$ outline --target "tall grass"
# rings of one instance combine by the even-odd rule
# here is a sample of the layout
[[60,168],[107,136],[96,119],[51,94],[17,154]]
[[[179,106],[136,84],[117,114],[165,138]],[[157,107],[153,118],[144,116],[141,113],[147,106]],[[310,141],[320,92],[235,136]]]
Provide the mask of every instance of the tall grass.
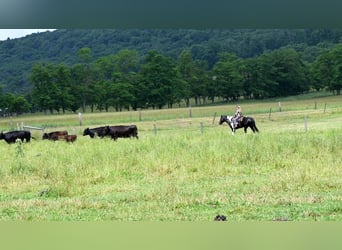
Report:
[[[180,220],[201,221],[212,220],[216,214],[225,214],[230,221],[257,220],[342,220],[342,211],[341,202],[342,196],[341,169],[342,129],[338,128],[323,130],[310,130],[306,132],[290,128],[284,131],[270,130],[271,127],[283,121],[265,121],[259,135],[250,134],[244,135],[239,131],[236,136],[232,136],[226,126],[206,126],[202,134],[198,126],[189,123],[185,128],[159,129],[156,135],[151,130],[142,130],[139,140],[131,139],[120,139],[115,142],[109,139],[92,139],[80,136],[74,144],[68,144],[62,141],[53,142],[38,139],[26,144],[21,145],[23,153],[20,157],[17,152],[18,145],[8,145],[1,142],[0,151],[2,158],[0,172],[0,220],[74,220],[137,220],[176,221]],[[12,171],[18,168],[18,156],[21,163],[20,171]],[[172,128],[172,120],[169,125]]]
[[[77,142],[69,144],[63,141],[54,142],[41,139],[41,131],[31,131],[35,138],[29,143],[18,143],[10,145],[0,140],[0,220],[67,221],[105,221],[109,220],[168,221],[211,221],[218,214],[225,214],[230,221],[264,220],[325,220],[342,221],[342,175],[340,153],[342,149],[342,105],[340,97],[315,97],[298,100],[282,99],[282,112],[275,112],[279,102],[245,102],[243,106],[245,115],[251,115],[256,119],[260,134],[252,134],[250,130],[246,136],[239,129],[234,137],[226,125],[218,126],[217,119],[220,114],[228,114],[234,110],[234,104],[192,108],[190,117],[188,108],[165,110],[142,110],[142,121],[138,121],[138,113],[134,111],[127,112],[83,114],[83,125],[79,125],[78,116],[74,114],[61,115],[25,116],[0,119],[0,129],[5,130],[20,123],[45,127],[46,132],[63,129],[78,135]],[[121,139],[117,140],[82,137],[83,128],[118,123],[136,123],[139,130],[139,139]],[[316,100],[318,109],[313,109]]]

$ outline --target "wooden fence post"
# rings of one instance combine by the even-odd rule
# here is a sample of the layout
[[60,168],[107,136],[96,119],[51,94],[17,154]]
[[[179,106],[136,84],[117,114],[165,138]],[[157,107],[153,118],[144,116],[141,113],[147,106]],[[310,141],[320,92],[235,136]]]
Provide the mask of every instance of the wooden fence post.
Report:
[[324,114],[326,112],[326,108],[327,104],[325,102],[324,110]]
[[141,108],[136,109],[138,110],[138,116],[140,122],[141,120]]
[[13,128],[14,124],[13,126],[13,120],[11,115],[10,118],[10,130],[11,130],[15,129]]
[[152,125],[154,126],[153,131],[154,131],[154,135],[157,135],[157,129],[156,124]]
[[79,121],[79,125],[82,126],[82,113],[80,112],[78,113]]
[[306,133],[307,131],[307,117],[305,114],[304,119],[304,127]]
[[269,120],[271,117],[272,107],[271,109],[270,107],[269,116]]
[[216,118],[216,115],[217,113],[215,111],[212,123],[213,126]]

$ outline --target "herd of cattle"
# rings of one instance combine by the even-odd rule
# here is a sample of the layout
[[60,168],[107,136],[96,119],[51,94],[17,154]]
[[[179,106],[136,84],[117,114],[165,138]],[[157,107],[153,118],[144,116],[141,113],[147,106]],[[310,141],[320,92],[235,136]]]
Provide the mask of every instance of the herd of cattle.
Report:
[[[91,128],[86,128],[83,133],[83,137],[89,135],[91,139],[97,136],[101,138],[106,136],[110,137],[114,140],[117,140],[119,138],[127,138],[134,137],[138,139],[138,130],[136,125],[118,125],[114,126],[106,126]],[[29,142],[33,138],[30,131],[24,130],[19,130],[15,131],[11,131],[6,133],[0,132],[0,140],[4,139],[8,144],[14,143],[18,140]],[[67,131],[56,131],[52,132],[43,134],[42,139],[53,140],[51,141],[64,140],[67,142],[73,142],[77,139],[77,135],[69,135]]]

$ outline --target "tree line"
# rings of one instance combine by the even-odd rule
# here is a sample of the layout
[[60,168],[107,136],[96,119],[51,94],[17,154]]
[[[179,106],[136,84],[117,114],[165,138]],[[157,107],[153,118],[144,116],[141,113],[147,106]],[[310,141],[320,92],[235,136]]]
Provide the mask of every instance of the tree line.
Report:
[[265,51],[271,51],[285,47],[293,48],[299,53],[305,61],[312,62],[323,49],[330,48],[342,41],[342,29],[337,29],[74,29],[58,29],[54,31],[37,33],[18,39],[9,39],[0,42],[0,84],[4,93],[26,94],[31,91],[32,87],[28,77],[35,62],[53,63],[64,63],[69,66],[79,63],[78,51],[82,48],[87,47],[91,48],[92,59],[96,60],[101,57],[116,54],[122,49],[137,50],[140,62],[150,50],[157,50],[162,54],[177,61],[180,54],[183,50],[190,50],[193,60],[199,60],[205,62],[210,71],[217,61],[219,53],[224,51],[232,53],[241,58],[250,58],[262,55]]
[[72,65],[60,63],[48,63],[38,62],[33,65],[29,76],[29,80],[33,86],[32,91],[25,96],[8,93],[0,95],[0,108],[10,113],[35,112],[63,112],[80,110],[85,113],[87,106],[92,111],[108,111],[111,107],[117,111],[144,108],[159,109],[165,107],[171,108],[182,103],[190,106],[190,100],[194,100],[196,105],[215,101],[219,99],[227,102],[241,98],[254,99],[294,95],[313,90],[327,89],[340,96],[342,84],[342,44],[338,44],[331,48],[323,50],[310,62],[304,60],[301,54],[294,49],[285,47],[280,49],[265,52],[258,56],[247,58],[242,58],[231,52],[220,52],[217,56],[217,61],[211,68],[206,61],[194,58],[192,50],[185,49],[174,59],[156,50],[151,50],[143,57],[139,56],[138,50],[124,49],[115,54],[100,57],[94,60],[92,56],[92,50],[88,47],[80,48],[77,53],[78,62]]

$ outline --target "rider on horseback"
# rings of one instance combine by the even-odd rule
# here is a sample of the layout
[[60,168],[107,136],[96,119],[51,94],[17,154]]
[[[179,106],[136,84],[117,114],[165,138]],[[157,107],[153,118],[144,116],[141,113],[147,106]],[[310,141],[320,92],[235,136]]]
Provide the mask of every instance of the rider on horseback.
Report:
[[236,128],[238,123],[239,118],[243,117],[242,116],[242,110],[240,106],[238,104],[236,107],[236,111],[232,119],[234,128]]

